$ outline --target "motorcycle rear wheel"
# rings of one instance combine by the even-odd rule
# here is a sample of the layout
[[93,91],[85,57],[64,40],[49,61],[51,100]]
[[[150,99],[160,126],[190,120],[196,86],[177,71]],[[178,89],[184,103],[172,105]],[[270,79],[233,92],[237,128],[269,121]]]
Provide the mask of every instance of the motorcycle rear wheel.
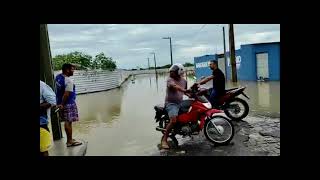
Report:
[[[228,102],[224,109],[225,114],[231,119],[236,121],[240,121],[241,120],[247,116],[249,112],[249,107],[248,103],[244,100],[239,98],[234,98],[234,99]],[[231,107],[229,107],[233,105],[240,109],[240,112],[238,112],[238,109],[234,109]],[[240,105],[244,107],[243,109],[238,106]],[[241,115],[238,115],[239,114]]]

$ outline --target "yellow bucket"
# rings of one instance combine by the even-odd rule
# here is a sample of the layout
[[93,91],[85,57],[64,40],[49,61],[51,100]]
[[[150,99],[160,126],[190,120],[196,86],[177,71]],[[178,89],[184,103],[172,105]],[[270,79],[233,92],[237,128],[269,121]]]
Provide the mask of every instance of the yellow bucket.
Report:
[[40,152],[44,152],[49,150],[51,148],[52,142],[52,138],[50,132],[49,132],[45,129],[40,127]]

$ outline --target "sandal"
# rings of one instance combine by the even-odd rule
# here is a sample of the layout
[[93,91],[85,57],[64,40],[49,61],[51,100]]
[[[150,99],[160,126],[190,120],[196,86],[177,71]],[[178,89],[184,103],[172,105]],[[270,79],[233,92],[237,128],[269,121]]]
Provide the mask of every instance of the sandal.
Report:
[[75,141],[70,144],[66,143],[67,147],[77,146],[82,145],[82,142],[79,142]]
[[164,149],[170,149],[169,145],[166,143],[161,142],[161,148]]

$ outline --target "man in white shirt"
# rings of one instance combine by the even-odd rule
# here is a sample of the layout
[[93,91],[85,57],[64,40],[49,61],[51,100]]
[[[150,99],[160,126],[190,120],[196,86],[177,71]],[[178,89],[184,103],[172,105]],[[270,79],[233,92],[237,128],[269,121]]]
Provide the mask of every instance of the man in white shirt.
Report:
[[50,112],[50,108],[56,105],[56,96],[54,92],[47,84],[40,80],[40,155],[43,156],[47,156],[49,155],[48,151],[51,146],[51,135],[48,126],[48,112]]

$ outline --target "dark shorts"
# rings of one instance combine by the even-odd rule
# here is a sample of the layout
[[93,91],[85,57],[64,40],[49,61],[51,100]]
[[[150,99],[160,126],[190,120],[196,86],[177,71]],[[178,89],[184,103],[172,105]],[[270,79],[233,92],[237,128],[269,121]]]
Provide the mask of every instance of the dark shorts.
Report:
[[78,111],[76,103],[72,103],[74,104],[66,104],[63,109],[61,113],[61,117],[63,121],[72,122],[80,121],[79,120]]

